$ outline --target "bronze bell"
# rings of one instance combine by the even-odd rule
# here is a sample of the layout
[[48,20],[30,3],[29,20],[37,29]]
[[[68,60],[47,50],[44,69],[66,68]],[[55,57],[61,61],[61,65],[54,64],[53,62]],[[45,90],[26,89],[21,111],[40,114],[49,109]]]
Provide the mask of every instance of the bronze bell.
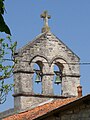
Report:
[[55,80],[55,84],[61,84],[62,81],[60,76],[58,75],[56,75]]
[[37,83],[41,82],[41,78],[39,74],[36,74],[35,82]]

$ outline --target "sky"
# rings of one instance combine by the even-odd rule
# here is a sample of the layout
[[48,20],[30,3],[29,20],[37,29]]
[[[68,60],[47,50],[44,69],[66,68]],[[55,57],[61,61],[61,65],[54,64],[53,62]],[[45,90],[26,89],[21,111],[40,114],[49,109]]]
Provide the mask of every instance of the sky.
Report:
[[[45,10],[47,10],[49,14],[50,16],[51,14],[51,18],[49,21],[49,25],[51,29],[51,32],[54,34],[61,40],[75,53],[80,57],[80,62],[83,63],[90,63],[90,0],[6,0],[5,3],[6,11],[7,11],[5,15],[4,16],[6,22],[10,28],[11,30],[12,35],[12,39],[13,41],[17,41],[18,43],[17,49],[20,48],[26,44],[30,41],[34,39],[35,37],[41,33],[41,30],[43,26],[43,21],[40,17],[40,14]],[[90,65],[88,64],[86,65],[81,65],[80,68],[80,73],[81,77],[80,77],[82,88],[83,86],[83,95],[90,93]],[[10,92],[7,98],[7,101],[2,105],[0,105],[0,111],[3,111],[13,107],[13,101],[12,92]],[[0,34],[0,35],[4,35],[2,34],[4,33]],[[11,80],[7,81],[10,82]]]

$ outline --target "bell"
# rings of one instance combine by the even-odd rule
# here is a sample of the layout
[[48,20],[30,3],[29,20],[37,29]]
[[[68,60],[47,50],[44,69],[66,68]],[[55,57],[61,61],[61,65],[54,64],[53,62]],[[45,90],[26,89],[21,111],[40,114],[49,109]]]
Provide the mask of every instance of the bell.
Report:
[[56,75],[55,82],[55,84],[61,84],[62,81],[60,76]]
[[36,77],[35,82],[37,83],[41,82],[40,75],[36,74]]

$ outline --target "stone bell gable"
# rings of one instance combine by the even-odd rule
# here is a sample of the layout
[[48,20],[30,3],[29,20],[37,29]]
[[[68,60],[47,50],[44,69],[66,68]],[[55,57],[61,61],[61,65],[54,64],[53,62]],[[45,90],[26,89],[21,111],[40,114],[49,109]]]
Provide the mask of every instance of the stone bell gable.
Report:
[[[60,97],[64,97],[77,96],[77,87],[80,86],[79,60],[80,60],[78,56],[74,53],[59,39],[53,34],[50,31],[50,27],[48,27],[47,20],[47,13],[44,13],[42,17],[45,18],[45,24],[42,30],[42,33],[33,40],[23,47],[16,52],[14,57],[17,62],[16,62],[14,70],[14,79],[15,83],[14,94],[14,100],[15,108],[19,110],[24,109],[25,109],[28,107],[34,106],[39,104],[48,100],[55,99]],[[34,93],[33,86],[34,75],[35,73],[39,75],[41,84],[41,94],[38,94]],[[54,80],[54,75],[56,74],[62,80],[58,82],[58,81],[55,83],[60,84],[61,84],[61,95],[58,96],[54,95],[54,86],[53,88]],[[35,70],[34,68],[34,64],[36,64],[39,66],[39,70]],[[57,71],[54,70],[54,69],[54,65],[58,65],[56,66],[60,69]]]
[[35,71],[34,70],[34,64],[37,63],[40,67],[43,75],[42,78],[42,95],[53,95],[54,97],[53,89],[54,91],[53,84],[53,77],[55,73],[54,72],[54,64],[56,64],[62,71],[62,94],[60,95],[65,96],[77,96],[77,88],[80,84],[80,80],[79,65],[79,59],[65,44],[54,35],[50,32],[45,32],[47,33],[43,33],[34,40],[22,48],[16,53],[15,58],[17,61],[14,71],[15,85],[15,93],[14,95],[16,96],[21,94],[22,96],[26,94],[29,94],[34,95],[33,86],[33,76]]

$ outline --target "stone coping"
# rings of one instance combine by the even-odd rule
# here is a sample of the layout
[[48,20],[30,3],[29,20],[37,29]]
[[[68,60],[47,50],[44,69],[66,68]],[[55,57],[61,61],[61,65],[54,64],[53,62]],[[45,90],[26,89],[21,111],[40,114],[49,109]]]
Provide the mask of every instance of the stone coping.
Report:
[[67,95],[69,96],[56,95],[52,95],[54,94],[50,95],[41,94],[37,94],[27,92],[23,92],[19,93],[13,94],[14,97],[23,96],[31,97],[30,96],[38,97],[51,98],[56,98],[63,99],[68,98],[75,97],[77,96]]

